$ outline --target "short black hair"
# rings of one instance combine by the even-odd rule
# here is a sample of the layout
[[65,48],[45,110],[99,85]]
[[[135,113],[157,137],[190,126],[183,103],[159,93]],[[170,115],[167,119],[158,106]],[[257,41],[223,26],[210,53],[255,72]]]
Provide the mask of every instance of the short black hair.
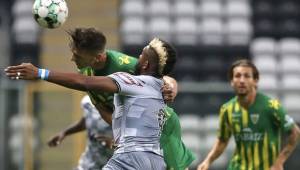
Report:
[[177,53],[174,47],[169,43],[165,41],[160,39],[163,43],[163,46],[166,50],[167,54],[167,58],[165,66],[162,72],[162,75],[166,75],[170,74],[174,67],[176,63],[177,59]]
[[76,29],[67,31],[71,38],[70,46],[80,50],[82,50],[93,53],[102,52],[104,52],[106,43],[106,38],[103,33],[99,31],[94,28],[74,28]]
[[257,68],[254,63],[247,59],[241,59],[239,60],[238,60],[232,63],[231,67],[229,69],[228,73],[228,77],[230,81],[233,79],[233,71],[235,67],[242,66],[248,67],[252,68],[253,77],[255,80],[259,80],[259,72]]

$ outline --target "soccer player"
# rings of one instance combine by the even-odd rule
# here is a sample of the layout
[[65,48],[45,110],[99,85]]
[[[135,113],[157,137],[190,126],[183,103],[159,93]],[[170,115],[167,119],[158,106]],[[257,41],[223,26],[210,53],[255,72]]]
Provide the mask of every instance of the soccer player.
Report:
[[112,158],[108,162],[103,169],[156,169],[161,170],[165,169],[165,165],[160,148],[160,136],[165,120],[165,104],[161,92],[161,88],[163,84],[162,76],[168,74],[172,69],[176,61],[176,54],[172,47],[164,41],[157,39],[153,39],[143,50],[138,62],[137,70],[138,76],[134,76],[124,72],[119,72],[106,76],[86,76],[74,73],[67,73],[43,69],[38,68],[29,63],[24,63],[20,65],[7,67],[6,71],[6,75],[11,78],[29,80],[43,79],[56,84],[77,90],[88,91],[92,90],[105,92],[116,93],[114,97],[114,104],[115,108],[112,117],[112,126],[116,148]]
[[[124,73],[118,73],[110,76],[110,78],[97,76],[87,77],[76,74],[51,71],[49,75],[49,70],[39,69],[30,64],[24,64],[17,66],[11,66],[5,69],[7,76],[14,79],[27,79],[31,80],[39,78],[61,85],[79,90],[92,91],[119,92],[115,99],[115,107],[113,122],[113,131],[116,144],[118,145],[114,155],[105,168],[120,166],[126,169],[128,164],[121,164],[128,161],[126,155],[131,157],[130,161],[135,160],[140,163],[144,162],[143,164],[135,164],[137,169],[159,169],[163,167],[158,155],[159,153],[159,142],[157,146],[155,135],[158,138],[157,133],[161,134],[160,130],[165,123],[165,116],[169,115],[165,113],[165,105],[160,101],[162,96],[160,90],[162,83],[153,77],[159,77],[170,72],[175,60],[171,58],[174,56],[174,52],[167,43],[155,38],[143,51],[138,63],[137,72],[148,75],[154,76],[150,78],[138,77],[134,77]],[[151,112],[150,117],[144,116],[142,117],[146,119],[150,119],[150,121],[130,121],[135,125],[146,125],[146,128],[154,129],[152,127],[158,125],[151,116],[154,112],[153,109],[160,108],[159,116],[159,128],[155,127],[157,130],[154,134],[146,133],[139,134],[138,132],[143,131],[143,128],[125,128],[126,123],[119,123],[126,114],[132,113],[128,107],[124,107],[130,99],[136,97],[140,99],[141,97],[139,93],[148,95],[150,102],[147,101],[148,98],[142,97],[141,102],[132,112],[145,114]],[[138,143],[134,142],[131,144],[132,140],[140,138],[133,136],[138,134],[141,135],[150,135],[149,139],[155,142],[147,145],[147,140],[144,141],[145,137],[140,139],[144,142]],[[148,152],[141,152],[148,158],[155,161],[149,164],[146,164],[140,155],[136,155],[143,150]],[[154,98],[159,98],[159,102],[155,104],[161,107],[154,107],[150,101],[155,101]],[[156,153],[151,156],[150,157],[149,151]],[[134,155],[131,156],[126,154],[128,151],[129,152]],[[147,89],[139,90],[137,89],[145,87]],[[124,121],[126,122],[130,122],[129,118]],[[131,95],[128,99],[124,96]],[[117,126],[122,124],[122,128]],[[154,120],[154,124],[150,122]],[[130,143],[130,145],[126,145],[126,143]],[[141,100],[134,100],[136,102]],[[148,109],[141,109],[145,107]],[[150,168],[149,166],[156,166]],[[129,102],[131,106],[133,104]],[[157,89],[159,85],[159,90]],[[124,133],[126,134],[124,138]]]
[[55,147],[59,145],[67,136],[80,132],[87,130],[87,144],[84,153],[81,155],[78,166],[75,170],[99,170],[103,168],[103,167],[111,157],[113,153],[112,144],[112,130],[110,125],[102,119],[100,114],[91,102],[89,96],[85,95],[81,101],[81,106],[83,110],[84,114],[80,120],[54,136],[47,142],[50,147]]
[[[257,170],[283,170],[283,165],[296,146],[299,139],[300,132],[298,127],[294,122],[292,118],[287,115],[278,100],[272,99],[265,95],[257,91],[257,85],[259,78],[259,73],[255,65],[248,60],[238,60],[231,65],[229,72],[230,83],[235,92],[236,96],[224,104],[220,109],[218,138],[213,147],[203,162],[198,166],[198,170],[207,170],[214,160],[218,158],[223,152],[227,145],[232,134],[236,144],[236,149],[232,158],[228,166],[228,170],[248,170],[252,169]],[[289,134],[287,143],[281,150],[281,136],[282,132]]]
[[[72,59],[75,63],[82,74],[90,76],[105,76],[119,71],[126,72],[133,74],[137,71],[137,59],[135,58],[116,51],[105,49],[106,39],[102,33],[92,28],[77,28],[69,32],[71,39],[70,47],[73,54]],[[163,149],[165,162],[166,162],[168,169],[182,170],[189,166],[195,158],[189,149],[187,149],[181,139],[181,129],[179,120],[177,115],[172,108],[166,107],[166,122],[163,129],[160,142]],[[87,91],[92,101],[102,116],[107,122],[111,122],[111,116],[113,109],[113,95],[110,93],[106,93],[95,91]],[[174,86],[172,92],[177,93],[177,85],[175,80],[167,76],[164,76],[164,80]],[[171,100],[177,95],[173,94],[173,95],[164,97]]]

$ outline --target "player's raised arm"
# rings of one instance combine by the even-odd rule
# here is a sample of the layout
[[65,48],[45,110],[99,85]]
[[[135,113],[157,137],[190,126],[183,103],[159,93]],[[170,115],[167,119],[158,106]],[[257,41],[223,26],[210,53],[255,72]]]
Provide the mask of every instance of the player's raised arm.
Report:
[[48,142],[47,141],[49,147],[55,147],[59,145],[64,139],[67,136],[80,132],[84,131],[86,128],[85,123],[85,119],[83,116],[81,119],[68,127],[49,139]]
[[35,80],[41,79],[56,84],[69,88],[84,91],[92,90],[115,93],[118,92],[118,88],[111,78],[102,76],[97,76],[89,77],[91,76],[86,76],[76,73],[71,73],[55,71],[51,71],[44,69],[40,69],[36,67],[30,63],[23,63],[20,65],[14,66],[10,66],[5,69],[6,75],[7,76],[12,79]]

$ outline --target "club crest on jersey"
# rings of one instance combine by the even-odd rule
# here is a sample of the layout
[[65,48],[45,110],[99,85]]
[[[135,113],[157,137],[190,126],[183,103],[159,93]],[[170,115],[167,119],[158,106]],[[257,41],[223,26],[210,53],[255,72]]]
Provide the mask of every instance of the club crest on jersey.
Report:
[[250,118],[253,124],[256,124],[258,122],[259,118],[259,114],[258,113],[254,113],[250,115]]
[[123,57],[119,57],[119,64],[121,65],[125,64],[129,64],[130,63],[129,56],[121,56]]

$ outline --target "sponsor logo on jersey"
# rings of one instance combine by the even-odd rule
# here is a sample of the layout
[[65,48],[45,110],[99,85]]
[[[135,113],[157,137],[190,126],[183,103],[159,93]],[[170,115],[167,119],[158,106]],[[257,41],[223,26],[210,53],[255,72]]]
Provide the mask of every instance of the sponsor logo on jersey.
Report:
[[253,132],[252,129],[248,128],[243,128],[242,131],[242,133],[237,134],[236,137],[237,140],[248,141],[259,141],[263,140],[263,133]]
[[235,123],[239,122],[240,120],[240,118],[241,116],[239,112],[233,112],[232,117],[232,122]]

